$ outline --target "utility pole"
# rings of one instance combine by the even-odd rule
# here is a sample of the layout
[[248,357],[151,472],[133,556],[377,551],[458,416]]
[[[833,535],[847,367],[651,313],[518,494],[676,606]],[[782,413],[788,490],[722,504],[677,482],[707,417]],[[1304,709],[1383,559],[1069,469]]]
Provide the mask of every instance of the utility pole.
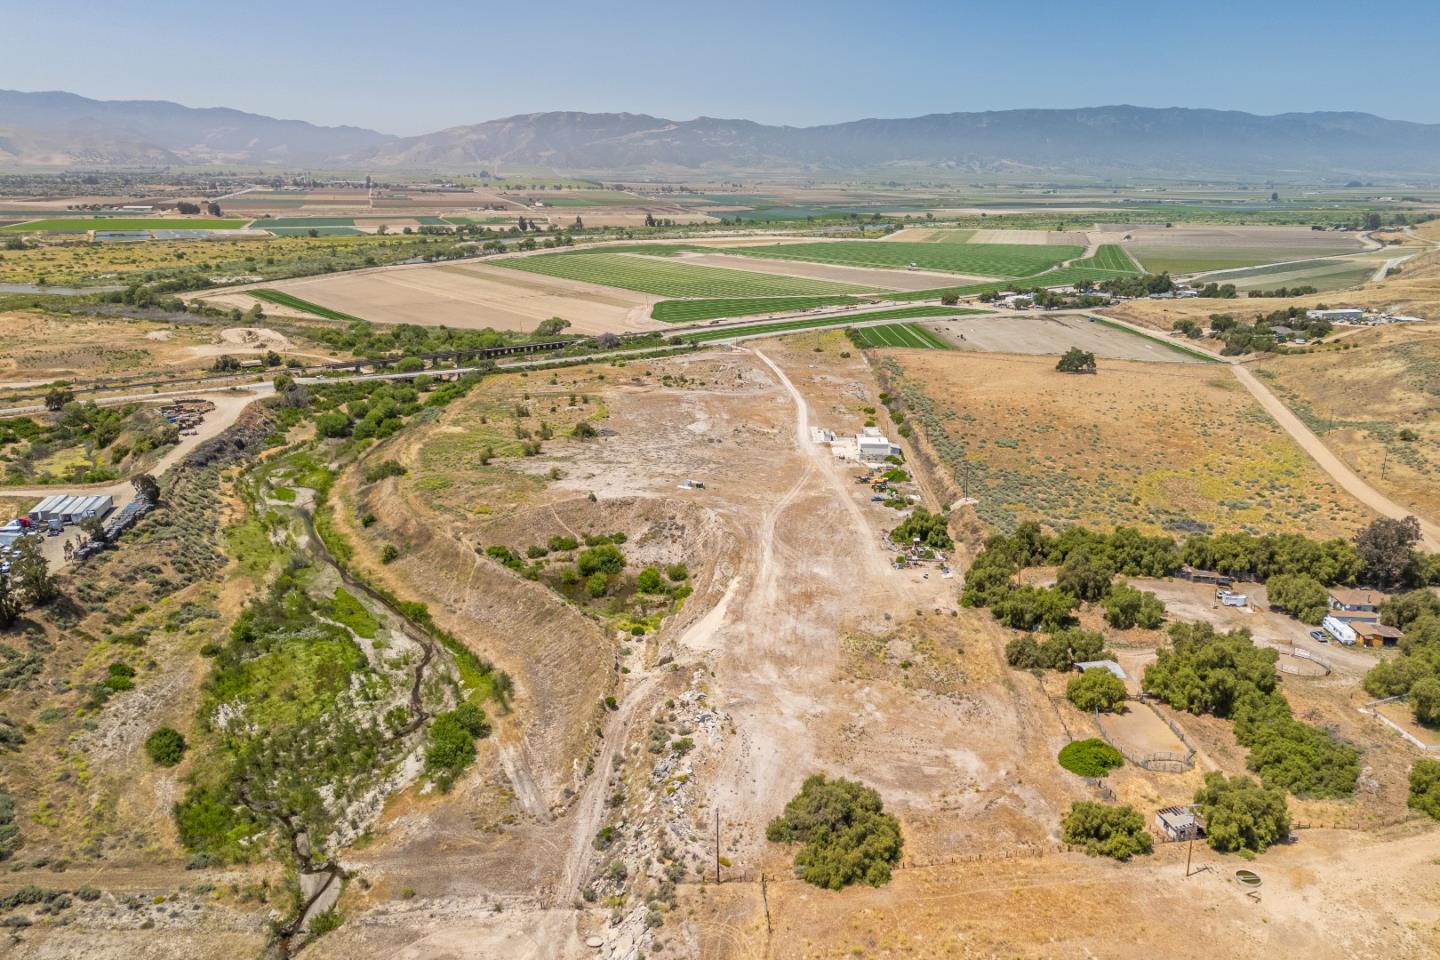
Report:
[[1382,460],[1382,468],[1380,476],[1382,480],[1385,479],[1386,473],[1386,468],[1388,464],[1388,459],[1389,449],[1387,445],[1384,450],[1384,456]]
[[720,821],[718,805],[715,812],[715,881],[717,885],[721,882],[720,871]]
[[1198,823],[1192,821],[1187,831],[1188,842],[1187,843],[1187,857],[1185,875],[1187,879],[1191,874],[1191,860],[1194,841],[1198,833]]

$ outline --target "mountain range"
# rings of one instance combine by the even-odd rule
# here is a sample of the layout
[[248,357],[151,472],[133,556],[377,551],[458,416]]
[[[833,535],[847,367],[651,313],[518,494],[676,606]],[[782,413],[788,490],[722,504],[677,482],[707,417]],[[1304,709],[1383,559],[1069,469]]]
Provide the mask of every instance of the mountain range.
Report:
[[1237,111],[1121,106],[952,113],[897,119],[868,119],[810,127],[774,126],[749,121],[702,117],[684,122],[631,113],[548,112],[519,115],[412,137],[399,137],[352,126],[327,127],[222,108],[192,108],[165,101],[99,101],[68,93],[0,91],[0,167],[88,167],[193,164],[465,172],[481,167],[543,166],[570,173],[612,174],[774,171],[817,173],[888,169],[983,174],[1126,176],[1355,177],[1440,178],[1440,125],[1390,120],[1364,113],[1318,112],[1261,116]]

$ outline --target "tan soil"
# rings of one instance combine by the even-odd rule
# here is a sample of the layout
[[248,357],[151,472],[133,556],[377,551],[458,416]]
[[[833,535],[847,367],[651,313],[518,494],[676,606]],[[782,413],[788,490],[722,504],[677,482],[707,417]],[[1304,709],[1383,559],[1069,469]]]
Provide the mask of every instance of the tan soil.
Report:
[[475,264],[439,263],[370,270],[280,282],[265,285],[373,322],[442,325],[466,329],[488,328],[527,331],[554,315],[570,320],[574,332],[590,334],[653,329],[664,325],[648,320],[649,306],[661,298],[608,287]]

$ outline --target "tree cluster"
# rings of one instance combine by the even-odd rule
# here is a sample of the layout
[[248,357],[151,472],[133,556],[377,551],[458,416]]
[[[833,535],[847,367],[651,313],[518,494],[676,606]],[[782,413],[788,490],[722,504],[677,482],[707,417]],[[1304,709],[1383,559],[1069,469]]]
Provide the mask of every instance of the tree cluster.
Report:
[[848,779],[829,780],[819,773],[806,779],[799,793],[788,802],[782,815],[769,822],[766,836],[771,842],[804,844],[794,861],[796,875],[815,886],[835,890],[858,882],[880,887],[890,880],[892,866],[900,861],[902,840],[897,818],[885,813],[878,792]]
[[1145,670],[1141,688],[1176,709],[1234,719],[1237,742],[1250,749],[1246,767],[1259,774],[1267,786],[1279,787],[1301,796],[1338,797],[1352,794],[1359,772],[1358,751],[1326,732],[1295,720],[1283,695],[1278,691],[1275,667],[1278,657],[1276,650],[1254,646],[1246,629],[1221,634],[1208,624],[1172,624],[1168,643],[1157,652],[1157,661]]
[[1082,847],[1089,856],[1103,856],[1126,862],[1133,856],[1149,854],[1153,849],[1153,841],[1145,827],[1144,817],[1128,804],[1115,806],[1089,801],[1081,801],[1074,804],[1061,822],[1061,837],[1065,843]]
[[1367,674],[1364,680],[1365,690],[1377,698],[1406,696],[1417,721],[1428,726],[1440,726],[1440,598],[1429,590],[1419,589],[1390,598],[1381,603],[1381,622],[1405,631],[1400,643],[1401,654],[1398,658],[1379,661]]
[[0,628],[7,628],[14,624],[27,607],[45,605],[57,596],[58,588],[49,570],[49,565],[41,550],[41,539],[36,536],[26,536],[16,541],[15,551],[11,556],[8,570],[0,570]]
[[1105,668],[1090,668],[1069,681],[1066,692],[1067,699],[1079,709],[1087,713],[1116,711],[1123,705],[1127,697],[1127,691],[1124,682]]
[[1194,802],[1204,822],[1207,842],[1214,850],[1251,856],[1263,852],[1267,847],[1287,837],[1290,830],[1290,821],[1284,793],[1280,788],[1261,785],[1248,776],[1227,777],[1218,771],[1206,775],[1205,784],[1195,795]]
[[1076,626],[1057,630],[1044,640],[1038,640],[1032,632],[1011,639],[1006,648],[1006,658],[1009,665],[1018,669],[1067,671],[1077,663],[1111,658],[1102,634]]
[[890,538],[893,542],[901,544],[912,544],[917,538],[921,545],[936,550],[949,550],[954,546],[948,528],[949,519],[946,513],[931,513],[923,507],[917,506],[898,526],[891,531]]

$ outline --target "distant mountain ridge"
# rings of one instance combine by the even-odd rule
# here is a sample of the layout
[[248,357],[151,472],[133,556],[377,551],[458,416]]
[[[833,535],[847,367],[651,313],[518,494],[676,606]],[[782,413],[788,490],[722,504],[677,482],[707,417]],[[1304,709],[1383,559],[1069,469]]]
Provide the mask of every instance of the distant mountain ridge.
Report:
[[338,156],[368,152],[396,138],[358,127],[323,127],[296,120],[282,120],[225,108],[192,108],[166,101],[99,101],[64,92],[29,93],[0,90],[0,160],[25,165],[94,166],[238,162],[282,165],[328,164]]
[[323,127],[220,108],[194,109],[163,101],[96,101],[70,94],[0,92],[0,163],[64,166],[175,163],[254,163],[267,165],[463,171],[482,166],[541,165],[576,173],[711,172],[758,170],[825,172],[895,168],[1048,174],[1283,177],[1292,175],[1440,177],[1440,125],[1389,120],[1363,113],[1316,112],[1261,116],[1238,111],[1120,106],[936,114],[902,119],[869,119],[810,127],[773,126],[742,120],[701,117],[683,122],[631,113],[548,112],[519,115],[413,137],[397,137],[356,127]]

